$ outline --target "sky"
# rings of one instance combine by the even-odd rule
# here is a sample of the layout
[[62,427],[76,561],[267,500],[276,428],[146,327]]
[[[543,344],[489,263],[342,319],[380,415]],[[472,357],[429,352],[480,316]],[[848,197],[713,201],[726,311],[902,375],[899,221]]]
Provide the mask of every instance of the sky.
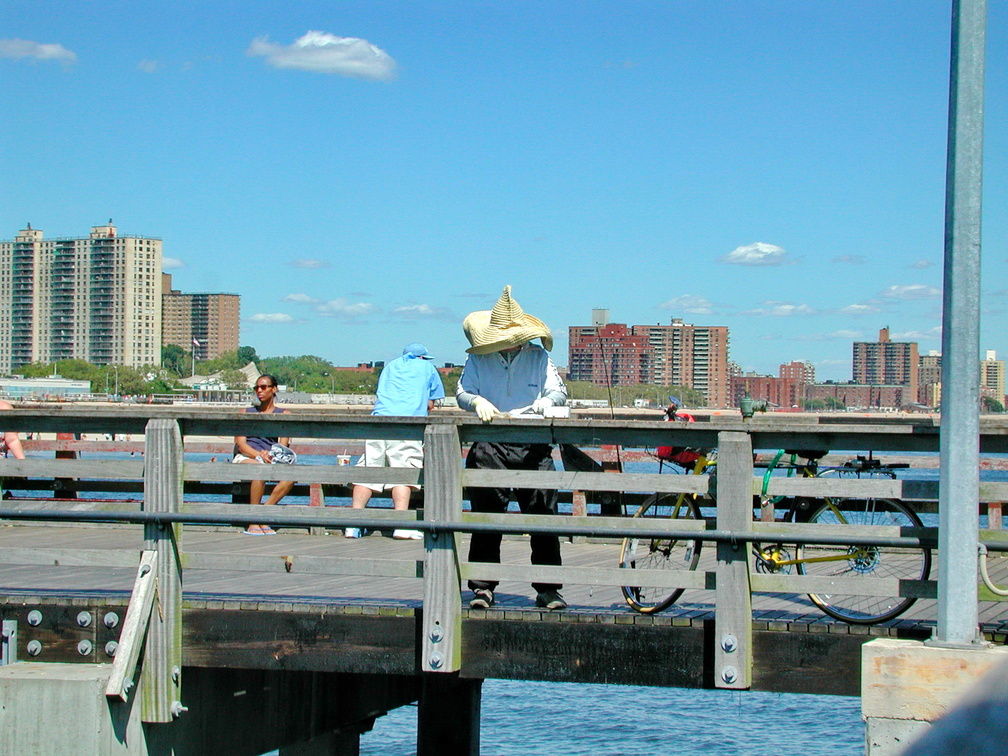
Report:
[[[745,370],[776,374],[780,362],[811,361],[819,379],[850,380],[852,341],[875,340],[884,326],[895,340],[917,340],[922,354],[940,347],[951,0],[642,1],[482,0],[443,2],[3,0],[0,20],[0,239],[11,239],[29,223],[48,237],[83,237],[112,218],[121,235],[160,237],[174,289],[241,295],[241,342],[264,356],[313,354],[343,365],[395,358],[407,342],[423,341],[438,362],[463,363],[467,344],[460,324],[469,311],[490,309],[507,283],[525,311],[544,320],[555,334],[554,362],[567,365],[567,327],[590,324],[593,308],[608,308],[613,323],[725,325],[731,329],[731,358]],[[988,9],[986,80],[981,348],[1008,358],[1008,3],[991,2]]]

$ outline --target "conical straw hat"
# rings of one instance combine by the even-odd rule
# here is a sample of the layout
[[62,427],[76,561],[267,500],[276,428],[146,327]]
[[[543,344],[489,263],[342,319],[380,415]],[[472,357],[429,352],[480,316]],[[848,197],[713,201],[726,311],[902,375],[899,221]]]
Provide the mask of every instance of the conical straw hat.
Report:
[[463,322],[463,328],[466,336],[472,346],[466,352],[474,354],[488,354],[515,347],[537,338],[541,338],[543,346],[548,350],[552,350],[553,340],[550,330],[541,320],[525,313],[518,303],[511,298],[511,286],[507,284],[492,311],[478,311],[470,313]]

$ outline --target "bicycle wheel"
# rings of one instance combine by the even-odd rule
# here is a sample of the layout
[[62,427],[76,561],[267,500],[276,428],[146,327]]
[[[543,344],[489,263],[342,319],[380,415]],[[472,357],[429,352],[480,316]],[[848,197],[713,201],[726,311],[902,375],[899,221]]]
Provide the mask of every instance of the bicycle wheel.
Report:
[[[929,577],[931,566],[930,549],[882,546],[808,545],[800,546],[797,552],[799,573],[811,575],[875,578],[894,578],[902,580],[923,580]],[[919,516],[900,502],[886,499],[845,499],[826,502],[810,515],[809,522],[829,524],[862,525],[883,525],[903,527],[922,527]],[[813,603],[828,615],[851,624],[873,624],[893,619],[903,613],[915,602],[917,598],[822,594],[808,594]]]
[[[632,569],[694,571],[699,563],[702,540],[631,538],[623,539],[620,556],[620,568]],[[701,520],[701,513],[693,498],[686,494],[667,493],[654,495],[646,499],[634,515],[635,518],[686,519]],[[623,586],[621,590],[628,604],[638,612],[649,614],[661,612],[678,599],[684,589],[676,589],[668,595],[666,589],[635,586]]]

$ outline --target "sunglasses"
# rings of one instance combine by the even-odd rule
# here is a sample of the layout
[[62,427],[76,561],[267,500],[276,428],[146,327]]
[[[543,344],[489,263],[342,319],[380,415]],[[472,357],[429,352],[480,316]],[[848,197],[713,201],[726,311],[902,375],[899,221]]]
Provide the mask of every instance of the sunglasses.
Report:
[[254,388],[255,388],[256,391],[261,390],[270,389],[268,388],[273,388],[275,387],[271,384],[256,384]]

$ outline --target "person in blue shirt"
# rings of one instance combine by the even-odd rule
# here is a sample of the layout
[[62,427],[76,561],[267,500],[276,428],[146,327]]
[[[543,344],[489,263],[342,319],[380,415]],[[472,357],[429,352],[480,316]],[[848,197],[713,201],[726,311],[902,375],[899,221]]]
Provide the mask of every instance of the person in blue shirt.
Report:
[[[553,344],[551,332],[541,320],[525,313],[511,295],[511,287],[507,285],[493,310],[469,313],[462,325],[471,347],[456,389],[459,408],[474,412],[484,423],[505,415],[546,414],[550,407],[566,405],[567,390],[548,353]],[[465,464],[467,469],[524,470],[555,470],[551,444],[545,443],[481,442],[472,443]],[[557,514],[558,491],[546,489],[513,489],[513,494],[524,514]],[[468,495],[473,512],[502,513],[506,511],[512,494],[512,488],[468,488]],[[472,533],[468,561],[500,563],[501,533]],[[531,562],[538,565],[562,565],[559,539],[556,535],[532,534],[531,539]],[[559,592],[561,584],[533,583],[538,607],[553,610],[564,610],[568,605]],[[468,584],[474,594],[470,608],[488,609],[494,604],[497,582],[470,580]],[[530,343],[538,337],[544,346]]]
[[[438,400],[445,397],[442,381],[425,346],[415,342],[404,347],[402,356],[388,363],[380,374],[377,389],[377,398],[372,415],[391,416],[426,416]],[[422,442],[403,440],[367,440],[365,446],[365,452],[357,461],[357,466],[421,468],[423,464]],[[355,484],[352,493],[352,508],[364,509],[373,493],[390,487],[394,510],[404,511],[408,509],[411,491],[420,486],[394,485]],[[420,539],[424,536],[419,530],[397,529],[393,533],[393,539]],[[344,537],[359,538],[364,534],[361,528],[346,528]]]

